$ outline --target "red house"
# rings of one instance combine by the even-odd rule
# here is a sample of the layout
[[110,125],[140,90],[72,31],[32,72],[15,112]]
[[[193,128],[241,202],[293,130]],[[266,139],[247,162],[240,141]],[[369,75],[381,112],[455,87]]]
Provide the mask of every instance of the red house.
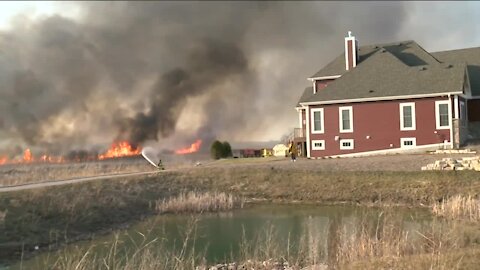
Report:
[[304,155],[310,158],[334,156],[353,156],[446,148],[457,148],[465,143],[472,136],[476,121],[480,121],[480,47],[430,53],[426,51],[414,41],[405,41],[387,44],[379,44],[359,47],[357,39],[349,32],[345,39],[344,52],[308,79],[312,82],[312,86],[305,89],[296,107],[299,114],[299,128],[295,130],[295,140]]

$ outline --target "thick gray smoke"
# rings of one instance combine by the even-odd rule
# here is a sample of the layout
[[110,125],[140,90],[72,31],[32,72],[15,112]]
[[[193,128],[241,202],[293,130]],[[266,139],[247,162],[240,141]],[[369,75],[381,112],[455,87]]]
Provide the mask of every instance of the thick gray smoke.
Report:
[[52,152],[65,152],[72,149],[84,149],[96,145],[106,145],[116,139],[127,139],[140,144],[150,140],[180,140],[179,145],[198,137],[206,136],[235,141],[278,139],[296,125],[298,117],[293,107],[307,83],[306,78],[343,51],[343,36],[348,29],[359,35],[360,42],[379,42],[395,40],[401,27],[398,23],[406,14],[403,3],[370,3],[276,2],[272,3],[246,2],[111,2],[105,3],[70,3],[80,8],[80,17],[76,19],[56,15],[33,20],[28,17],[18,17],[12,29],[0,33],[0,151],[16,152],[26,146]]
[[170,136],[175,130],[175,126],[179,115],[186,103],[187,97],[194,97],[202,94],[208,91],[211,86],[223,81],[231,79],[232,75],[239,75],[246,74],[248,68],[246,59],[242,51],[234,44],[225,43],[211,40],[206,40],[198,43],[188,57],[184,68],[177,68],[160,75],[152,88],[151,94],[148,100],[148,113],[137,113],[134,118],[128,119],[123,131],[127,133],[129,140],[135,143],[139,143],[148,140],[157,140],[159,135],[166,137]]

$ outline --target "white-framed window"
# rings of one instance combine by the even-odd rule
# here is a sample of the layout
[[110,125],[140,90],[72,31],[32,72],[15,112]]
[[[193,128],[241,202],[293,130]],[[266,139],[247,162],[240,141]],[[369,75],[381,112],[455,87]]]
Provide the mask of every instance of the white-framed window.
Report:
[[350,150],[354,149],[354,139],[340,139],[340,149],[343,150]]
[[339,131],[342,133],[353,132],[353,108],[350,106],[346,107],[339,107]]
[[412,148],[416,146],[416,138],[412,137],[414,138],[401,138],[400,141],[400,147],[403,148]]
[[416,128],[416,120],[415,107],[415,103],[411,102],[407,103],[400,103],[400,130],[405,131],[411,130],[415,130]]
[[325,150],[325,140],[312,140],[312,150]]
[[311,109],[311,128],[312,134],[319,134],[324,133],[324,109],[322,108],[313,108],[315,109]]
[[467,114],[466,110],[465,103],[464,101],[459,101],[460,113],[460,117],[461,121],[460,121],[462,126],[466,126],[467,120]]
[[449,101],[436,101],[435,104],[435,111],[436,125],[436,129],[449,129],[450,127],[450,108]]

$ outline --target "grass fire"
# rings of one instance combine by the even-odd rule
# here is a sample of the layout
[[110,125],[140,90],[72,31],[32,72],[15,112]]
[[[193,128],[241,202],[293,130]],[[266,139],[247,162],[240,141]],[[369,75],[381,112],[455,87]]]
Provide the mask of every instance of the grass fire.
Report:
[[98,156],[98,159],[102,160],[112,158],[135,156],[140,155],[141,151],[141,147],[137,146],[134,146],[127,141],[121,141],[119,142],[114,142],[108,150],[107,152]]
[[188,147],[183,148],[175,151],[176,154],[181,154],[181,155],[185,154],[189,154],[194,153],[199,151],[202,144],[202,140],[198,139]]
[[[68,156],[62,156],[50,155],[45,153],[35,156],[32,152],[30,148],[24,150],[22,157],[16,158],[10,158],[5,155],[0,156],[0,165],[13,164],[47,163],[56,163],[75,162],[88,161],[103,160],[127,157],[139,156],[142,150],[141,146],[130,143],[129,141],[124,140],[122,141],[114,141],[104,153],[98,154],[87,153],[79,154],[73,150]],[[198,139],[189,146],[176,150],[174,153],[180,155],[191,154],[199,151],[202,145],[202,140]]]
[[0,156],[0,165],[13,164],[47,163],[53,163],[76,162],[87,161],[102,160],[126,157],[136,156],[140,155],[142,149],[140,146],[136,146],[132,144],[127,141],[119,141],[117,142],[113,142],[108,150],[101,154],[96,154],[88,153],[79,155],[79,154],[75,152],[71,152],[68,156],[60,156],[45,154],[37,155],[38,157],[34,156],[30,148],[25,149],[21,158],[14,158],[10,159],[8,156],[4,155]]

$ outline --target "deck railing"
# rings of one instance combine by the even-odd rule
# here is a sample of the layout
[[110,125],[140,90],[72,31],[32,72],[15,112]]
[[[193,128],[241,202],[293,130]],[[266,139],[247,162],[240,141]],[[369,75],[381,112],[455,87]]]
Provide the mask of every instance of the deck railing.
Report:
[[298,138],[305,138],[305,134],[304,129],[300,128],[294,128],[294,131],[293,136],[295,139]]

